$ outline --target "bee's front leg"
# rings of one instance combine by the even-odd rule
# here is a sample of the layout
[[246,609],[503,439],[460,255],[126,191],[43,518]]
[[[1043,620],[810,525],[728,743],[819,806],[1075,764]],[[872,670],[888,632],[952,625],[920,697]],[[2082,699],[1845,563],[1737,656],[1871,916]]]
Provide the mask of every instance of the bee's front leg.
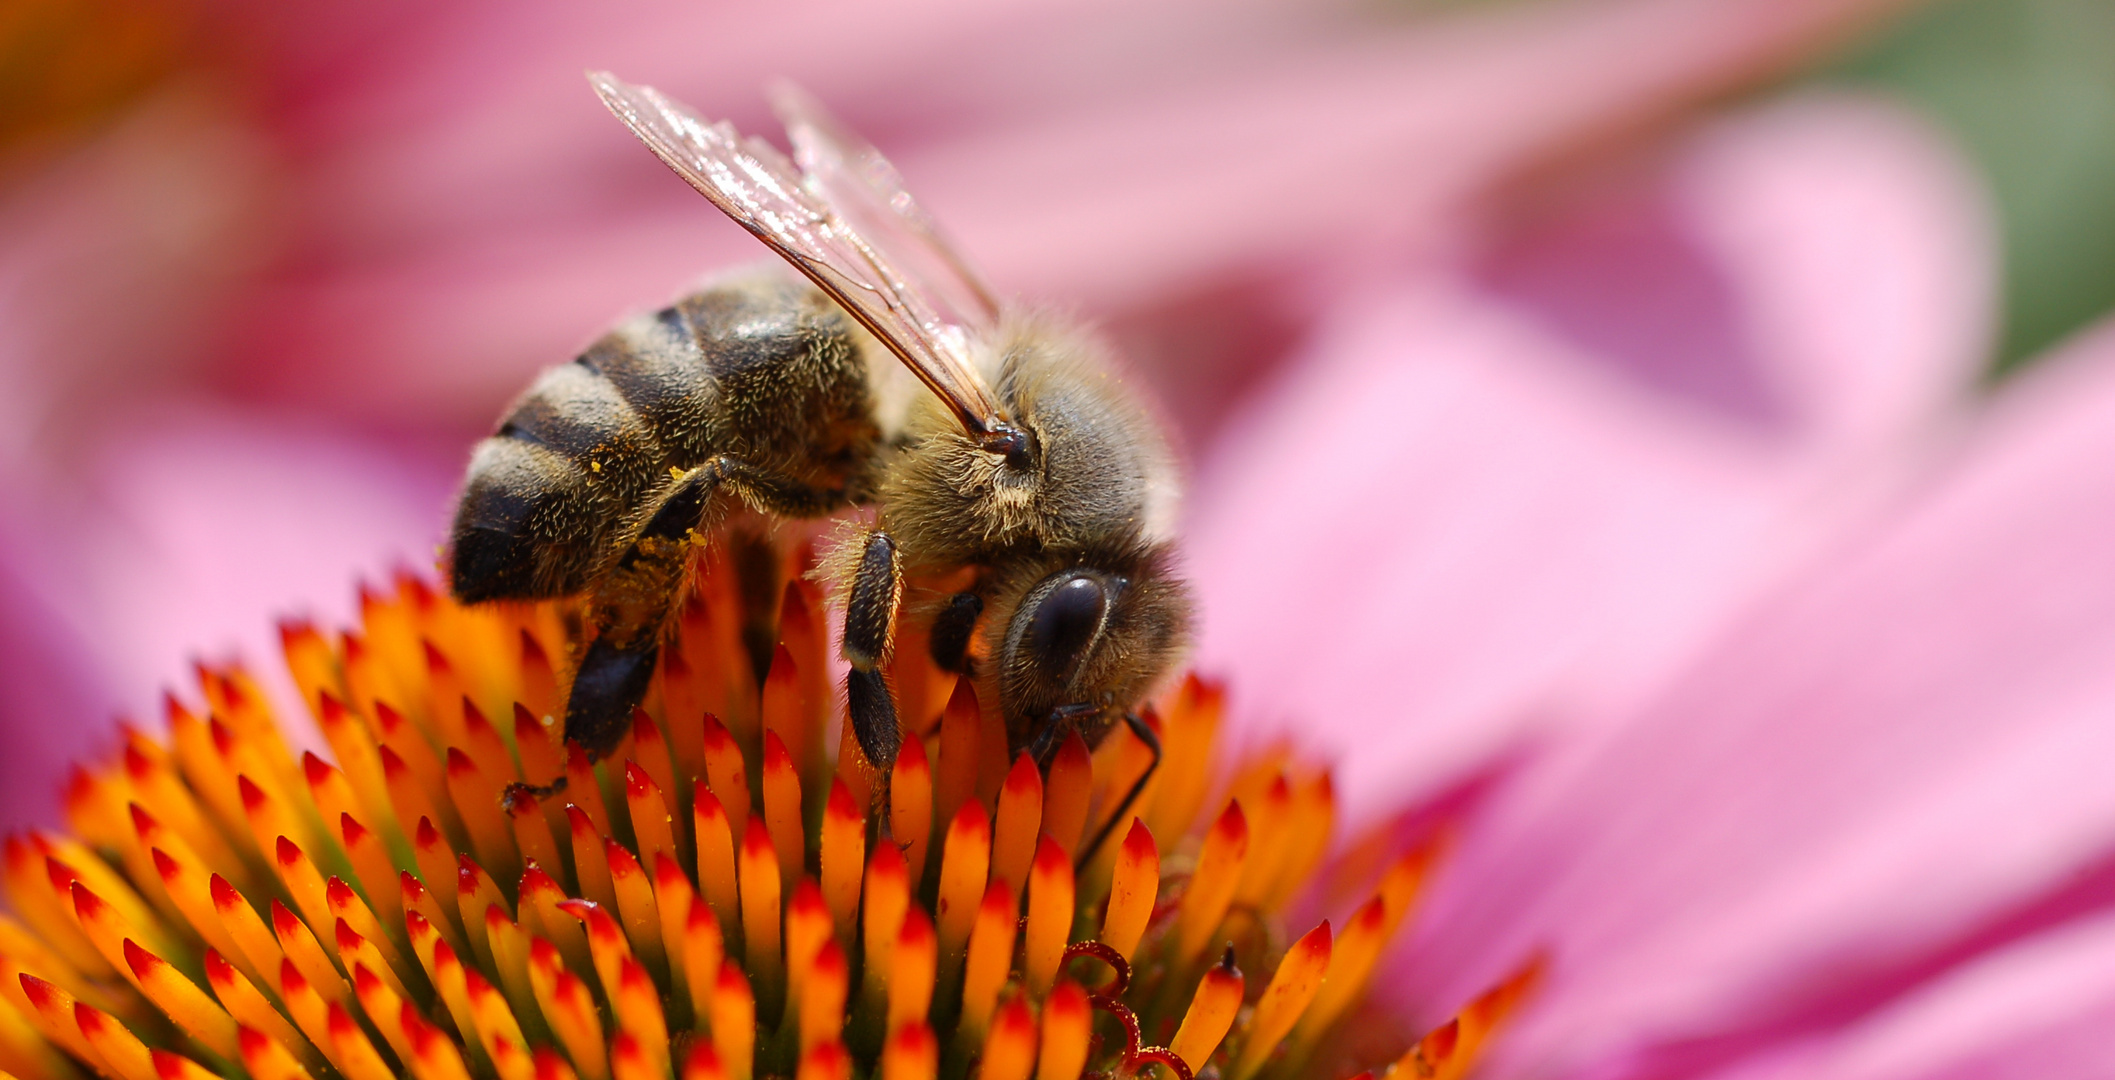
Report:
[[1122,716],[1123,721],[1132,733],[1151,753],[1151,761],[1147,768],[1132,785],[1112,815],[1077,859],[1077,864],[1083,866],[1091,861],[1102,845],[1119,825],[1125,822],[1127,813],[1162,763],[1163,750],[1158,736],[1150,726],[1133,713],[1126,711]]
[[903,588],[901,564],[894,541],[886,532],[877,529],[867,533],[846,604],[841,654],[850,666],[846,679],[849,718],[862,752],[883,778],[884,785],[902,742],[895,707],[882,673],[891,653]]
[[1103,711],[1101,706],[1093,703],[1075,703],[1056,707],[1046,716],[1026,749],[1041,770],[1047,774],[1051,759],[1062,739],[1075,730],[1075,723],[1079,718],[1097,716]]

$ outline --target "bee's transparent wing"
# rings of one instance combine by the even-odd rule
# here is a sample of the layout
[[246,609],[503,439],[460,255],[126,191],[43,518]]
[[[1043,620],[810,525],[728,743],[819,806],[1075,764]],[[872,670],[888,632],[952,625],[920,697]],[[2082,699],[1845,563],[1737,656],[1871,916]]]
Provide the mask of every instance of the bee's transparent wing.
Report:
[[1007,423],[995,397],[970,363],[968,326],[942,316],[933,298],[912,285],[826,196],[808,185],[794,164],[761,139],[742,139],[728,123],[711,124],[653,88],[627,84],[604,72],[591,72],[588,78],[606,105],[661,159],[714,204],[813,280],[900,358],[953,410],[969,434],[982,436]]
[[999,309],[993,292],[940,228],[908,192],[899,173],[878,150],[838,122],[818,101],[790,82],[772,87],[771,104],[786,128],[798,164],[811,190],[818,194],[937,306],[941,317],[978,331],[995,327]]

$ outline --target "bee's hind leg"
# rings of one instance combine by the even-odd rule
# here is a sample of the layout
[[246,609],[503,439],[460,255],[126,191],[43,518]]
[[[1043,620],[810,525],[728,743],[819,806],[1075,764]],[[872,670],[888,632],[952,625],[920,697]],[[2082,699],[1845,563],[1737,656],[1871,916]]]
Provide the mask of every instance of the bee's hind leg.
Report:
[[564,730],[565,741],[579,744],[592,762],[612,752],[630,730],[633,711],[646,694],[655,672],[663,631],[687,587],[693,536],[708,527],[718,493],[728,488],[767,508],[793,516],[825,510],[839,496],[770,476],[733,457],[719,456],[678,475],[659,493],[642,525],[596,586],[590,598],[589,620],[596,632],[576,672],[568,698]]
[[615,749],[630,728],[632,709],[645,695],[654,674],[663,627],[682,590],[691,553],[690,535],[701,526],[723,478],[719,470],[703,467],[690,470],[665,489],[637,533],[598,582],[589,599],[589,621],[595,632],[575,673],[568,698],[563,731],[566,742],[579,744],[593,762]]
[[579,744],[593,763],[617,748],[631,728],[632,710],[644,698],[658,662],[658,625],[654,631],[630,642],[614,643],[608,635],[596,638],[589,646],[576,674],[568,701],[565,728],[565,741]]

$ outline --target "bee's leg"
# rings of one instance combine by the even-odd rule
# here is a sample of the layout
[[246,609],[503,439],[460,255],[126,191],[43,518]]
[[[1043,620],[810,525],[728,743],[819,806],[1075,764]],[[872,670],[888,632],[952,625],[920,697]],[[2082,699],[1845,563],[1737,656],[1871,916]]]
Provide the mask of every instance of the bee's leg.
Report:
[[868,532],[847,601],[842,639],[842,655],[850,666],[846,679],[849,718],[861,750],[880,775],[877,795],[884,793],[901,741],[895,708],[882,673],[893,645],[896,617],[903,589],[901,566],[894,541],[885,531]]
[[528,797],[540,801],[548,799],[565,791],[568,783],[568,776],[560,775],[547,784],[535,785],[519,782],[510,783],[503,789],[500,801],[502,808],[510,814],[514,813],[523,797]]
[[1050,758],[1057,748],[1062,730],[1060,725],[1052,723],[1046,724],[1025,750],[1047,776]]
[[1079,717],[1097,715],[1103,711],[1100,706],[1090,703],[1076,703],[1056,707],[1045,718],[1037,734],[1026,749],[1042,771],[1047,774],[1051,759],[1064,736],[1073,730],[1072,721]]
[[784,584],[778,550],[769,537],[746,526],[737,526],[723,531],[717,542],[723,544],[733,575],[740,608],[740,641],[750,660],[755,685],[761,687],[767,679],[779,642],[778,624]]
[[[564,731],[566,741],[580,745],[592,763],[616,748],[630,728],[631,710],[643,698],[654,669],[658,651],[657,635],[647,635],[645,639],[620,648],[606,636],[593,640],[580,664],[568,699]],[[502,805],[511,808],[522,795],[531,795],[541,800],[563,792],[568,778],[562,774],[543,786],[513,782],[502,792]]]
[[947,606],[939,610],[934,619],[929,636],[929,650],[932,660],[941,670],[963,675],[973,674],[968,652],[976,622],[983,610],[983,600],[977,593],[961,592],[951,597]]
[[1147,769],[1131,787],[1118,807],[1077,860],[1077,865],[1087,865],[1116,827],[1125,820],[1125,815],[1139,796],[1162,762],[1162,748],[1158,735],[1136,715],[1127,711],[1123,715],[1123,721],[1130,730],[1150,751],[1152,760]]
[[[564,731],[566,741],[579,744],[592,762],[613,751],[630,729],[633,709],[643,699],[654,674],[663,630],[685,591],[693,534],[706,528],[718,494],[725,488],[775,512],[804,516],[828,510],[839,496],[767,475],[737,459],[722,455],[679,475],[657,495],[650,514],[589,596],[589,620],[596,633],[577,669],[567,703]],[[562,779],[543,789],[520,785],[508,788],[508,799],[520,793],[557,792]]]
[[654,674],[662,629],[680,594],[691,555],[690,535],[701,527],[727,474],[715,461],[688,471],[666,488],[634,537],[599,581],[590,598],[588,614],[595,633],[576,672],[568,699],[564,730],[565,740],[579,744],[592,762],[614,749],[630,729],[633,707],[643,699]]

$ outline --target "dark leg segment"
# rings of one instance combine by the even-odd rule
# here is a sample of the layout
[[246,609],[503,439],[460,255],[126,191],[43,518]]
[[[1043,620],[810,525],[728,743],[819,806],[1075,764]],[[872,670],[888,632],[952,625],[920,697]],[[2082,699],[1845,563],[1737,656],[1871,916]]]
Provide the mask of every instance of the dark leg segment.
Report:
[[847,673],[846,684],[849,717],[854,726],[854,734],[869,762],[882,769],[891,768],[900,743],[895,712],[889,691],[880,670],[863,670],[855,667]]
[[[684,473],[660,493],[653,512],[593,588],[587,618],[595,635],[575,675],[567,703],[564,738],[581,746],[592,762],[613,751],[630,729],[633,709],[644,697],[653,676],[662,635],[670,614],[685,597],[693,534],[710,527],[715,498],[725,487],[783,516],[816,517],[842,502],[841,493],[821,491],[762,473],[738,459],[722,455]],[[502,798],[507,801],[524,792],[543,799],[564,789],[564,776],[545,786],[511,784]]]
[[1152,760],[1148,768],[1131,787],[1113,814],[1078,858],[1075,864],[1083,866],[1089,863],[1117,826],[1125,821],[1126,815],[1162,762],[1162,746],[1156,733],[1136,715],[1126,711],[1122,717],[1129,730],[1150,750]]
[[868,535],[846,607],[841,653],[852,669],[847,676],[847,696],[850,720],[863,753],[874,767],[885,772],[893,767],[901,740],[895,709],[881,672],[893,643],[896,614],[901,601],[902,577],[894,541],[886,533],[877,530]]
[[690,553],[689,535],[700,525],[727,472],[715,463],[689,471],[665,492],[661,502],[596,589],[589,608],[596,635],[578,667],[568,699],[564,730],[565,740],[579,743],[593,761],[613,750],[629,729],[632,708],[644,695],[653,673],[662,625],[680,587]]
[[735,458],[720,456],[686,472],[664,491],[657,506],[590,596],[589,617],[595,636],[577,671],[567,705],[565,738],[581,745],[593,761],[613,750],[630,728],[631,714],[650,684],[665,624],[684,594],[694,532],[708,528],[721,489],[729,489],[770,510],[790,516],[812,516],[833,506],[836,496],[762,474]]
[[1099,716],[1102,708],[1091,703],[1075,703],[1056,707],[1045,717],[1026,749],[1042,771],[1047,775],[1051,758],[1064,736],[1074,730],[1073,721],[1081,717]]
[[966,592],[954,595],[946,606],[936,614],[929,637],[929,652],[934,663],[942,670],[962,675],[971,675],[968,651],[976,621],[982,613],[983,601],[977,594]]
[[643,700],[654,673],[658,651],[658,640],[652,637],[627,649],[611,644],[608,637],[599,637],[590,644],[575,677],[568,700],[565,737],[587,749],[591,759],[599,759],[616,747],[631,728],[633,706]]

